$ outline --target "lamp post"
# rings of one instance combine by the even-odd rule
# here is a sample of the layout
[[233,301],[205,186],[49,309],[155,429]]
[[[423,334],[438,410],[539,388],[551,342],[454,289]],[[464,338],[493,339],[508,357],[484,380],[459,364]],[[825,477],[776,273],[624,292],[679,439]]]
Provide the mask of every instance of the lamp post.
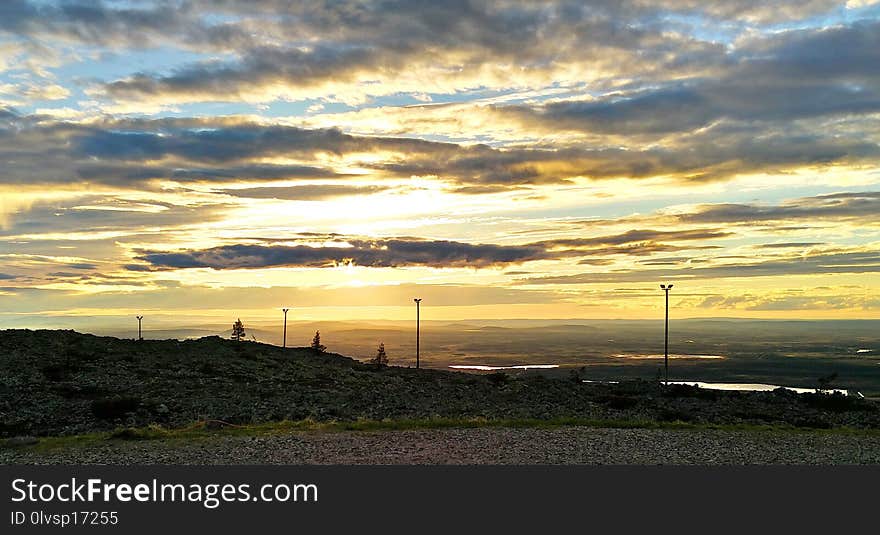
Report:
[[138,341],[143,340],[142,333],[142,320],[144,316],[140,315],[137,315],[136,317],[138,321]]
[[661,284],[660,287],[665,293],[665,327],[664,350],[664,372],[665,384],[668,385],[668,344],[669,322],[669,291],[673,288],[673,284]]
[[419,369],[420,367],[420,306],[421,298],[415,298],[414,301],[417,307],[417,326],[416,349],[416,368]]
[[283,308],[284,317],[283,330],[283,342],[282,347],[286,349],[286,344],[287,322],[287,314],[289,310],[289,308]]

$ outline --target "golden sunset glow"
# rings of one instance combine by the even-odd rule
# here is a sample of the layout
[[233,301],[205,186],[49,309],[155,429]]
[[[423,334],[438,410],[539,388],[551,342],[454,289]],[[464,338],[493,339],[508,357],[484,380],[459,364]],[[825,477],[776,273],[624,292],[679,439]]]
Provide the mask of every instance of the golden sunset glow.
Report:
[[426,319],[579,318],[657,318],[662,304],[657,283],[675,282],[672,303],[676,317],[880,318],[880,5],[873,2],[781,2],[773,8],[754,2],[484,3],[334,3],[166,2],[103,2],[85,10],[38,1],[13,3],[0,27],[0,319],[9,326],[30,326],[38,316],[101,322],[143,313],[164,317],[272,319],[283,305],[293,307],[297,319],[409,319],[413,295],[423,297]]

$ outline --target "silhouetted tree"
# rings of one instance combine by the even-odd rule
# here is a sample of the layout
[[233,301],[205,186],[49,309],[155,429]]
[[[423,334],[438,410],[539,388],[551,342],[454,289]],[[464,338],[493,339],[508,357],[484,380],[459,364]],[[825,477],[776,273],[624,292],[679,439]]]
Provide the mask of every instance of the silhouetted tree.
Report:
[[380,368],[388,365],[388,357],[385,348],[384,343],[380,342],[378,346],[376,356],[369,362]]
[[817,390],[820,391],[829,390],[833,388],[833,384],[839,375],[835,372],[830,375],[819,377],[817,381],[819,386]]
[[231,338],[236,341],[240,341],[246,338],[245,330],[242,322],[239,317],[233,325]]
[[320,353],[324,353],[327,348],[321,343],[320,332],[317,330],[310,346],[315,352]]

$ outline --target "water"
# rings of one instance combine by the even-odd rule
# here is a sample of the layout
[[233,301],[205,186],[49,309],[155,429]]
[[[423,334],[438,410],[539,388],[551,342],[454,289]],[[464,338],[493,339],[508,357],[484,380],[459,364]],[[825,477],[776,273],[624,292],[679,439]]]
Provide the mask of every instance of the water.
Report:
[[556,364],[538,364],[536,365],[525,365],[503,366],[470,365],[450,365],[449,368],[467,370],[490,371],[504,370],[523,369],[551,369],[560,367]]
[[[712,383],[697,381],[669,381],[670,384],[678,384],[694,386],[701,388],[715,390],[742,391],[771,391],[781,387],[798,393],[811,393],[817,390],[813,388],[792,387],[777,385],[754,383]],[[821,391],[827,393],[837,393],[845,395],[850,395],[850,391],[843,389],[828,389]],[[858,391],[854,394],[863,397]]]
[[[703,355],[681,354],[669,354],[669,360],[688,360],[692,359],[699,360],[721,360],[727,357],[720,355]],[[612,358],[622,358],[636,360],[654,360],[658,359],[662,360],[665,358],[663,354],[640,354],[621,353],[611,355]]]

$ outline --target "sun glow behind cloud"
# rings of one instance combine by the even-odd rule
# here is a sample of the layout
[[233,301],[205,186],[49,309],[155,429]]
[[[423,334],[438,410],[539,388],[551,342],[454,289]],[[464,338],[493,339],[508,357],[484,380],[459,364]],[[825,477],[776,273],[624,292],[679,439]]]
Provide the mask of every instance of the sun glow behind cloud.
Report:
[[880,6],[875,2],[728,2],[446,3],[303,3],[287,6],[241,2],[172,2],[85,4],[78,9],[37,2],[14,3],[0,25],[0,258],[0,315],[26,326],[33,314],[107,317],[144,311],[226,319],[234,310],[269,319],[281,305],[295,306],[300,319],[409,318],[416,293],[432,318],[629,318],[658,316],[658,282],[674,281],[676,315],[793,318],[880,318],[880,86]]

